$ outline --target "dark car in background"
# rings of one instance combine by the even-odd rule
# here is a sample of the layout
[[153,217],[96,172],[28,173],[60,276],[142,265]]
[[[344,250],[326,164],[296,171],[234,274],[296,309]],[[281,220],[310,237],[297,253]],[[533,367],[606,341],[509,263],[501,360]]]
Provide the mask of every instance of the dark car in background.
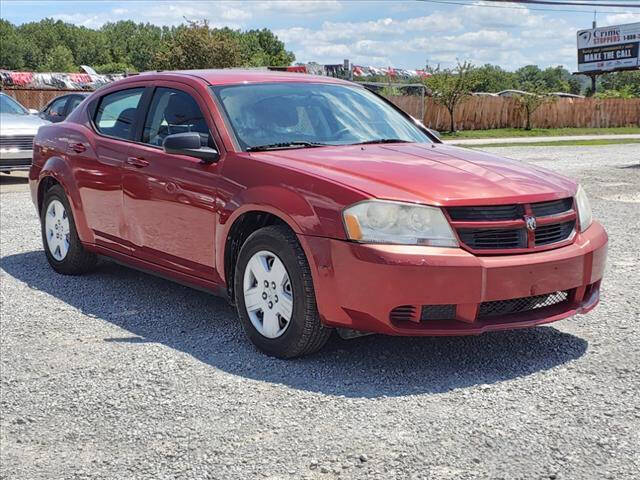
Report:
[[52,99],[40,112],[40,117],[53,123],[57,123],[62,121],[90,94],[87,92],[77,92],[79,93],[66,94]]

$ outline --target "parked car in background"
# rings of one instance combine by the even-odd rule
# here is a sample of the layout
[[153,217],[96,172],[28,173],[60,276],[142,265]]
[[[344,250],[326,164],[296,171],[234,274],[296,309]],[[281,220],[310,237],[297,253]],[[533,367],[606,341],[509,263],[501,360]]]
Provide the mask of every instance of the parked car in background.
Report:
[[271,355],[289,358],[321,349],[334,327],[345,337],[367,332],[395,335],[464,335],[544,324],[589,311],[597,305],[606,259],[607,233],[592,217],[587,195],[576,182],[551,171],[477,151],[445,145],[396,106],[359,85],[329,77],[274,72],[222,70],[139,74],[113,83],[97,91],[63,122],[41,128],[34,142],[34,162],[29,175],[32,199],[39,213],[45,255],[55,272],[76,275],[93,269],[100,253],[129,265],[227,296],[235,305],[244,330],[257,347]]
[[62,122],[89,94],[88,92],[79,92],[60,96],[53,99],[40,111],[40,117],[54,123]]
[[10,96],[0,91],[0,172],[7,173],[16,170],[27,170],[31,164],[33,140],[40,126],[51,123],[34,114]]

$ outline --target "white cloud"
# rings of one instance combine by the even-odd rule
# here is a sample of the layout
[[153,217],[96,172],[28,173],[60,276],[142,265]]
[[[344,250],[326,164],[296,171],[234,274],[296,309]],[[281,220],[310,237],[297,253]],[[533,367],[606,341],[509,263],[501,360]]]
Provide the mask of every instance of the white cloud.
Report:
[[601,26],[616,25],[631,23],[640,22],[640,14],[628,13],[624,13],[620,14],[615,14],[607,15],[605,24]]
[[476,2],[475,4],[462,7],[459,12],[467,24],[472,23],[487,28],[517,28],[541,26],[543,22],[543,16],[536,14],[527,8],[517,4],[492,5],[493,9],[482,5],[488,5],[488,2]]
[[[243,2],[228,0],[216,2],[192,1],[163,2],[156,0],[159,8],[150,8],[150,3],[137,1],[112,3],[109,7],[93,7],[101,2],[90,3],[91,8],[61,8],[55,18],[94,28],[107,22],[128,19],[162,25],[176,25],[188,20],[208,20],[211,27],[250,28],[271,28],[289,50],[294,52],[298,61],[313,61],[340,64],[345,57],[358,64],[414,68],[423,66],[426,59],[448,66],[455,64],[456,59],[469,60],[478,64],[490,62],[508,68],[517,68],[525,64],[538,63],[542,66],[563,64],[570,69],[576,68],[575,32],[585,25],[584,17],[533,10],[520,5],[504,3],[499,5],[513,8],[487,8],[488,2],[484,0],[457,6],[423,3],[410,4],[395,2],[348,2],[335,0],[301,1],[280,0]],[[613,24],[640,21],[640,14],[625,13],[606,15],[606,23]]]
[[334,13],[341,10],[342,6],[341,2],[334,0],[275,0],[271,1],[262,1],[257,4],[257,9],[266,12],[274,12],[280,14],[285,14],[302,15]]

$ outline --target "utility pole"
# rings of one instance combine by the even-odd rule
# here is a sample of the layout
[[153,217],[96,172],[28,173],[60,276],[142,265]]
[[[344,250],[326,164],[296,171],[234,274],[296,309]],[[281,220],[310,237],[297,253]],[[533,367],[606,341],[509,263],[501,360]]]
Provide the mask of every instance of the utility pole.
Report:
[[[596,92],[597,78],[597,74],[592,74],[591,76],[590,74],[591,82],[591,88],[592,96],[595,96]],[[597,12],[598,11],[594,10],[594,18],[592,24],[592,29],[596,29],[597,28],[597,24],[596,19]]]

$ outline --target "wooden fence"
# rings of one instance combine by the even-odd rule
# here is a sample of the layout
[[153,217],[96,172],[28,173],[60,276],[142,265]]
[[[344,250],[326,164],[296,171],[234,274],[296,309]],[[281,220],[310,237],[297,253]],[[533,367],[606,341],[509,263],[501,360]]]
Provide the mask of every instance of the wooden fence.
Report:
[[[560,98],[553,102],[542,106],[532,115],[532,126],[542,128],[579,127],[601,128],[606,127],[640,126],[640,99],[578,99]],[[470,97],[457,107],[455,117],[456,129],[463,130],[505,128],[519,128],[525,126],[525,116],[518,107],[517,100],[503,97]],[[426,98],[423,122],[429,128],[445,131],[450,129],[450,116],[448,111],[430,98]],[[421,97],[413,96],[389,97],[395,104],[415,117],[419,119],[421,108]]]
[[[573,99],[561,98],[552,103],[541,106],[532,116],[532,126],[541,128],[582,127],[600,128],[605,127],[640,126],[640,99]],[[525,117],[519,108],[515,99],[502,97],[470,97],[457,107],[455,118],[457,130],[505,128],[519,128],[525,125]],[[27,108],[41,109],[52,99],[73,90],[45,90],[5,89],[4,91],[15,98]],[[438,130],[447,131],[450,126],[450,117],[446,109],[427,97],[425,103],[423,123],[428,127]],[[389,99],[416,118],[420,116],[421,108],[419,96],[394,96]]]
[[14,98],[27,108],[32,108],[40,110],[52,99],[65,94],[80,92],[77,90],[57,90],[43,89],[39,90],[31,89],[8,89],[10,88],[1,90]]

